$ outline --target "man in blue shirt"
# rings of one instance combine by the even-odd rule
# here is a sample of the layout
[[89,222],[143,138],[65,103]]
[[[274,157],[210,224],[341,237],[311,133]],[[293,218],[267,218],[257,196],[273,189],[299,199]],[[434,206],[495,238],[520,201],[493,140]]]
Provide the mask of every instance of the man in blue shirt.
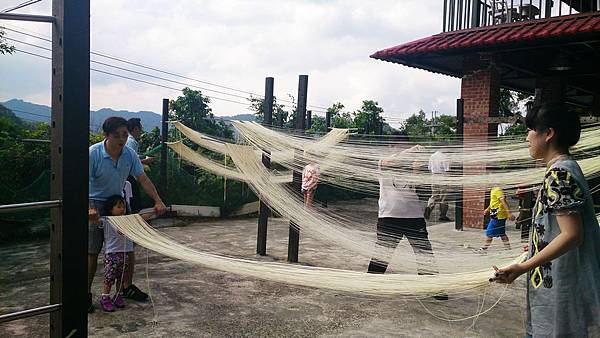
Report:
[[[127,127],[129,134],[126,145],[135,151],[139,155],[139,140],[143,132],[143,129],[140,118],[132,118],[127,121]],[[132,213],[138,213],[141,209],[140,193],[138,183],[137,185],[137,180],[134,176],[130,175],[127,179],[130,182],[132,190],[132,195],[130,207]],[[143,165],[148,165],[154,162],[154,157],[146,157],[143,159],[140,158]]]
[[[102,142],[97,143],[89,147],[89,214],[88,261],[88,277],[89,305],[88,312],[93,312],[93,307],[91,291],[91,287],[97,267],[97,260],[103,244],[103,231],[98,226],[100,217],[104,209],[103,204],[107,198],[113,195],[121,195],[128,175],[134,176],[147,194],[154,202],[154,209],[157,215],[161,215],[166,211],[166,207],[159,196],[155,187],[146,174],[136,152],[125,146],[128,137],[127,122],[123,117],[110,117],[104,121],[102,126],[105,138]],[[124,293],[134,299],[143,300],[148,296],[125,278],[123,287],[125,287]],[[132,257],[130,264],[132,268],[135,262]]]

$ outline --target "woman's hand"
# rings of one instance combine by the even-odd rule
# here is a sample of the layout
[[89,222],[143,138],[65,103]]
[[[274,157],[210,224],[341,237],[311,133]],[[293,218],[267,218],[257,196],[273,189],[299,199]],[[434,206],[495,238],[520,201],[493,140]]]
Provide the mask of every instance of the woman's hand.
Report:
[[506,267],[500,269],[493,265],[495,272],[494,278],[490,278],[490,281],[494,281],[498,283],[507,284],[511,284],[514,280],[527,271],[527,269],[520,263],[516,263],[518,264],[513,264]]

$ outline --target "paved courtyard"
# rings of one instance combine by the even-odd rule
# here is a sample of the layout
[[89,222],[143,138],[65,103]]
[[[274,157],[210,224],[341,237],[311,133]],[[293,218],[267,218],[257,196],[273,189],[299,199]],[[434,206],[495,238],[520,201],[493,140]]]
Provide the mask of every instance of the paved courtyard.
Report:
[[[97,308],[89,317],[89,333],[91,337],[365,337],[518,337],[523,335],[525,295],[523,278],[508,288],[499,304],[490,311],[474,320],[451,322],[439,318],[463,318],[475,314],[482,301],[482,294],[465,297],[454,296],[448,301],[425,300],[421,303],[413,300],[384,298],[293,286],[230,274],[180,261],[138,248],[135,282],[141,289],[150,291],[153,302],[144,303],[128,302],[125,309],[112,313],[104,313]],[[266,258],[255,256],[257,218],[193,221],[186,220],[159,220],[160,225],[172,225],[161,229],[164,233],[193,248],[236,257],[272,261],[286,261],[288,225],[284,219],[270,218]],[[46,241],[0,247],[0,314],[48,304],[49,287],[48,268],[49,247]],[[303,233],[300,243],[300,264],[366,271],[369,259],[318,241]],[[0,337],[43,337],[48,335],[48,315],[0,324]],[[483,233],[479,230],[453,231],[453,223],[430,224],[431,238],[446,238],[475,247],[481,244]],[[493,304],[504,291],[504,287],[495,285],[486,291],[484,309]],[[376,213],[364,213],[363,218],[375,227]],[[97,296],[100,289],[101,267],[95,280],[94,290]],[[516,243],[518,236],[511,223],[509,235]],[[364,203],[357,202],[354,206],[345,204],[344,208],[365,207]],[[372,208],[373,200],[366,204]]]

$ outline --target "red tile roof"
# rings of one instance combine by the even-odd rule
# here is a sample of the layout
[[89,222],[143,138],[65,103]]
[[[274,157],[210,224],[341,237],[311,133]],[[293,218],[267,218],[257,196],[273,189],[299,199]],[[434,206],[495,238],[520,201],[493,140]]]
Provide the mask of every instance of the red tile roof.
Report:
[[600,33],[600,12],[587,13],[511,23],[442,33],[379,51],[370,56],[373,58],[387,61],[398,62],[404,57],[413,57],[425,54],[435,54],[447,51],[456,51],[462,49],[483,47],[495,45],[521,43],[531,41],[539,41],[547,39],[574,37],[585,33]]

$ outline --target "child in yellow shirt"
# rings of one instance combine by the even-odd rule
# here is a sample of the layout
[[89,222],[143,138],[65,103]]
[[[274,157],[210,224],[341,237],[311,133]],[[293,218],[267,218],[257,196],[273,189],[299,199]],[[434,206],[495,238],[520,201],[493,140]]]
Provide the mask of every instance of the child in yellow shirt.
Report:
[[509,239],[506,234],[506,219],[514,220],[515,218],[510,212],[503,192],[500,187],[493,187],[490,193],[490,204],[484,211],[484,215],[490,213],[490,219],[486,231],[486,238],[484,246],[479,250],[482,251],[487,250],[491,244],[494,237],[500,237],[507,249],[510,249]]

